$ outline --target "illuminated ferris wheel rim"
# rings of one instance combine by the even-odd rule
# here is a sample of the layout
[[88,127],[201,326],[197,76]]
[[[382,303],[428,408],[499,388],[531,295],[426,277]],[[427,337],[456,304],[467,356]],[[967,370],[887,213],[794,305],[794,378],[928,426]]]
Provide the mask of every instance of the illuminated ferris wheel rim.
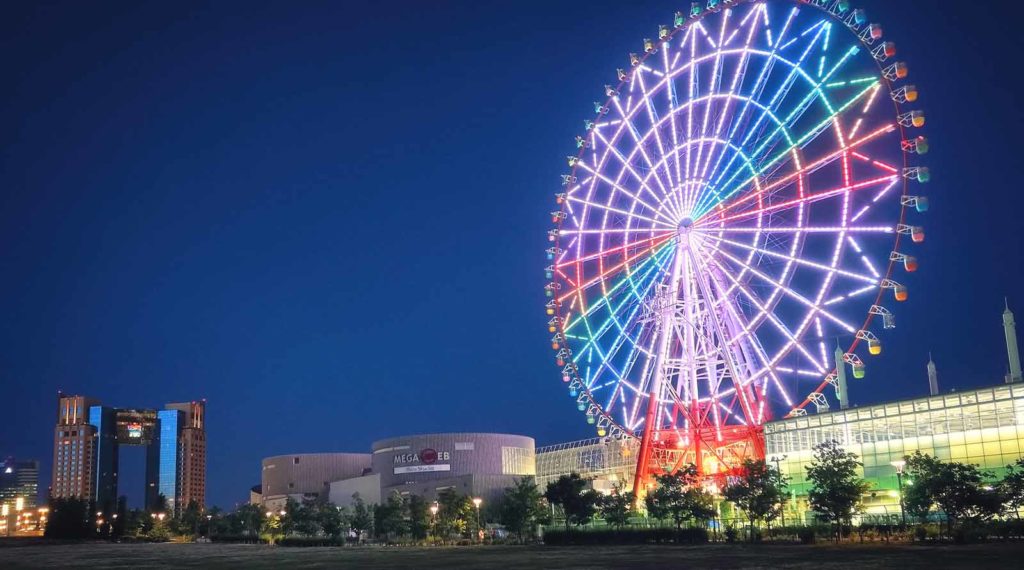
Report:
[[[785,131],[787,140],[793,142],[784,121],[779,121],[771,112],[767,105],[762,105],[751,96],[745,97],[730,91],[730,93],[713,93],[690,99],[683,105],[676,107],[669,113],[661,117],[637,139],[636,133],[631,133],[636,142],[631,153],[627,156],[618,155],[618,159],[624,166],[614,179],[604,178],[604,180],[635,200],[629,210],[619,210],[614,212],[625,217],[626,223],[624,228],[617,230],[625,236],[646,234],[646,239],[651,245],[651,250],[655,241],[661,242],[659,247],[664,249],[666,244],[677,243],[682,226],[686,226],[686,232],[718,234],[719,244],[729,241],[722,235],[729,233],[748,233],[754,236],[755,241],[759,235],[779,231],[780,226],[762,226],[761,221],[767,212],[741,213],[734,215],[752,217],[758,221],[758,225],[738,230],[724,225],[730,220],[713,218],[716,213],[721,214],[721,204],[724,199],[708,208],[706,203],[694,201],[690,195],[691,202],[672,202],[674,190],[659,197],[651,193],[652,197],[659,200],[656,208],[638,199],[642,189],[650,192],[653,178],[657,178],[658,168],[662,167],[668,172],[668,161],[676,159],[678,168],[678,156],[695,146],[702,148],[705,143],[711,142],[709,157],[713,154],[715,145],[733,149],[735,155],[742,154],[742,147],[734,144],[729,138],[709,137],[686,138],[681,145],[676,140],[668,152],[663,151],[661,140],[657,141],[661,156],[657,163],[652,164],[648,158],[649,173],[641,177],[629,167],[638,153],[644,154],[644,144],[653,144],[659,137],[660,130],[666,122],[674,122],[680,113],[689,110],[705,101],[716,99],[741,101],[746,105],[754,105],[762,110],[761,118],[768,114],[780,131]],[[620,81],[617,88],[607,87],[608,97],[604,105],[595,104],[598,120],[613,107],[619,111],[621,117],[618,127],[610,137],[605,137],[597,130],[605,125],[598,122],[588,122],[588,134],[596,140],[594,133],[607,145],[600,162],[592,167],[584,160],[588,148],[586,144],[580,144],[582,137],[576,139],[580,149],[578,155],[570,158],[571,174],[563,177],[566,184],[575,183],[578,174],[588,174],[593,178],[600,177],[606,161],[610,160],[613,151],[618,153],[614,143],[626,135],[631,118],[643,112],[646,106],[649,112],[651,94],[663,88],[667,91],[671,91],[674,78],[708,60],[719,59],[724,55],[760,56],[769,58],[788,66],[797,75],[808,84],[813,86],[813,90],[828,104],[828,100],[821,91],[821,81],[815,81],[799,64],[778,55],[776,47],[771,50],[749,49],[749,42],[741,49],[719,50],[692,59],[679,69],[669,70],[667,65],[668,49],[659,49],[662,45],[668,48],[679,33],[696,35],[698,24],[711,15],[746,4],[751,4],[763,7],[763,2],[752,2],[745,0],[727,2],[708,2],[709,10],[699,10],[696,4],[689,20],[680,21],[680,15],[677,14],[675,29],[662,28],[658,42],[645,41],[645,54],[641,56],[631,56],[634,71],[627,73],[620,71]],[[865,25],[865,21],[859,21],[863,13],[859,11],[852,11],[841,1],[823,2],[803,0],[791,0],[796,4],[805,4],[819,9],[843,23],[856,34],[860,45],[871,48],[880,37],[880,29],[873,25]],[[582,382],[578,370],[571,360],[572,364],[566,364],[563,370],[563,380],[571,372],[573,385],[579,388],[581,407],[583,411],[585,400],[588,417],[598,416],[598,434],[602,435],[606,428],[610,428],[614,436],[633,435],[633,430],[617,423],[610,415],[605,413],[603,407],[593,396],[592,387]],[[887,88],[895,106],[898,120],[889,124],[884,129],[886,133],[896,131],[902,139],[904,133],[904,123],[897,91],[893,91],[891,79],[902,78],[906,67],[899,63],[883,67],[882,63],[890,57],[891,43],[885,42],[869,50],[876,62],[879,73],[879,87]],[[660,50],[666,61],[665,72],[660,81],[648,87],[643,87],[645,105],[637,104],[627,108],[624,114],[617,95],[636,80],[642,83],[643,74],[635,70],[654,71],[644,63]],[[882,278],[876,280],[875,286],[881,285],[872,308],[878,307],[885,288],[901,287],[898,283],[886,286],[890,279],[895,264],[902,261],[906,265],[911,258],[897,254],[901,235],[911,233],[904,224],[907,206],[914,202],[901,199],[898,223],[893,225],[875,227],[871,229],[895,235],[895,244]],[[789,257],[782,253],[781,257],[788,257],[783,275],[791,278],[793,274],[788,269],[795,264],[806,264],[806,260],[794,257],[793,252],[803,245],[799,237],[815,232],[817,228],[803,225],[803,217],[800,224],[783,228],[798,236],[792,243]],[[558,240],[563,236],[573,236],[574,230],[563,230],[566,211],[572,212],[572,201],[580,202],[567,194],[560,194],[561,210],[553,214],[559,226],[555,233]],[[750,179],[741,183],[727,193],[727,197],[751,182],[755,190],[754,196],[760,198],[763,194],[763,185],[771,183],[766,179],[762,180],[763,171],[757,171],[747,159],[746,164],[751,174]],[[566,319],[554,325],[558,332],[553,340],[553,348],[559,349],[559,362],[572,355],[565,341]],[[793,407],[789,414],[801,414],[808,403],[816,402],[815,394],[820,395],[823,389],[830,384],[831,378],[836,373],[835,369],[825,377],[819,386],[801,403]],[[791,176],[804,179],[811,172],[805,172],[801,155],[803,147],[794,143],[788,151],[797,169]],[[900,196],[907,197],[907,180],[918,175],[914,171],[907,175],[908,165],[904,154],[903,176],[894,167],[889,177],[894,185],[901,181],[903,185]],[[846,353],[855,356],[853,352],[861,340],[869,340],[861,332],[867,331],[873,317],[879,313],[872,310],[868,314]],[[735,393],[737,388],[728,388],[720,392],[692,399],[694,403],[712,403],[721,398]],[[578,240],[586,233],[602,233],[602,240],[605,233],[610,231],[606,226],[611,209],[609,200],[609,206],[605,208],[604,221],[600,230],[579,229],[575,232]],[[641,186],[635,196],[623,187],[623,179],[630,175],[640,179]],[[706,185],[707,180],[693,180],[689,179],[679,186],[685,187]],[[772,370],[767,366],[760,373],[747,379],[747,385],[760,377],[772,374]],[[760,9],[764,15],[767,30],[767,10],[762,8],[753,8],[747,14],[747,18],[756,17]],[[631,222],[642,219],[652,222],[649,228],[633,227]],[[568,264],[587,262],[586,258],[568,261],[565,265],[558,259],[553,267],[563,267]],[[638,203],[642,204],[646,211],[655,212],[647,217],[636,212]],[[665,403],[679,402],[678,394],[669,398],[653,398]],[[758,321],[771,318],[769,311],[763,309],[757,316]],[[833,161],[841,154],[845,156],[847,147],[843,147],[827,160]],[[640,270],[630,272],[628,268],[628,256],[626,256],[627,275],[632,286],[632,276]],[[833,272],[859,275],[832,267]],[[628,238],[622,249],[626,250],[628,246],[635,245],[640,242],[628,243]],[[903,87],[905,100],[913,101],[916,97],[916,89],[913,98],[907,97]],[[744,331],[743,335],[753,336],[752,328]],[[737,282],[731,285],[730,291],[742,286]],[[717,299],[719,305],[725,305],[725,297]],[[774,255],[779,256],[778,252],[761,252],[765,255]],[[914,141],[921,141],[926,150],[926,142],[922,137]],[[927,177],[927,169],[919,169],[924,171],[920,178]],[[755,253],[752,249],[747,258],[748,262]],[[780,358],[774,358],[770,364],[775,365]],[[782,295],[773,295],[776,300],[781,299]],[[561,305],[555,305],[555,312],[561,315],[557,310]],[[659,179],[656,183],[664,189],[662,183]],[[551,303],[549,303],[549,314],[553,314],[551,310]],[[721,28],[725,29],[725,17]],[[904,151],[908,150],[904,139]],[[559,304],[565,297],[559,296]],[[744,340],[741,335],[736,342]],[[792,12],[786,26],[793,17]],[[805,210],[801,207],[801,213],[806,214]],[[799,345],[795,340],[790,344]],[[621,330],[621,326],[616,320],[616,324]],[[557,245],[553,250],[560,251]],[[580,285],[579,290],[583,289],[585,285]],[[779,44],[783,40],[780,34]],[[690,166],[688,158],[687,169]]]

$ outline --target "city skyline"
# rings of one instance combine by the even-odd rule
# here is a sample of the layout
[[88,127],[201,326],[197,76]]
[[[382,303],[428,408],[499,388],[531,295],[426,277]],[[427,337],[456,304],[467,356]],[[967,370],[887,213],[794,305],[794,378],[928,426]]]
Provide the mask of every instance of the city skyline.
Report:
[[163,409],[119,408],[103,405],[100,400],[84,396],[59,393],[57,400],[57,419],[53,434],[52,471],[51,483],[44,499],[76,498],[91,501],[101,510],[113,510],[122,496],[136,496],[136,492],[129,492],[134,486],[123,486],[121,453],[124,448],[140,447],[145,449],[145,478],[136,486],[143,489],[145,508],[180,512],[193,502],[205,507],[206,469],[206,401],[167,403]]
[[[364,6],[352,8],[313,3],[286,11],[263,6],[244,16],[225,6],[116,6],[102,13],[68,4],[55,11],[20,5],[3,25],[7,52],[32,55],[8,63],[20,88],[2,95],[7,146],[2,159],[4,263],[17,278],[3,284],[2,381],[16,407],[0,423],[0,453],[39,460],[47,478],[53,393],[60,390],[113,402],[163,402],[205,396],[218,410],[210,422],[209,505],[242,503],[262,458],[280,453],[358,450],[395,433],[478,431],[524,433],[545,444],[591,436],[551,366],[543,310],[543,257],[550,199],[591,105],[640,39],[654,34],[679,6],[654,1],[581,10],[576,4],[526,3],[511,11],[492,6]],[[980,10],[957,14],[877,1],[863,4],[885,17],[887,37],[896,39],[928,104],[933,198],[909,302],[898,308],[896,331],[863,380],[850,386],[853,406],[926,394],[929,350],[937,366],[941,391],[995,384],[1008,372],[999,313],[1006,295],[1011,309],[1024,310],[1023,272],[1011,253],[1024,247],[1019,226],[1020,200],[1009,183],[1022,174],[1007,139],[1022,121],[1013,104],[1020,80],[1008,73],[1022,41],[1006,22]],[[990,30],[969,45],[948,41],[963,29]],[[416,48],[425,40],[438,45],[427,53]]]

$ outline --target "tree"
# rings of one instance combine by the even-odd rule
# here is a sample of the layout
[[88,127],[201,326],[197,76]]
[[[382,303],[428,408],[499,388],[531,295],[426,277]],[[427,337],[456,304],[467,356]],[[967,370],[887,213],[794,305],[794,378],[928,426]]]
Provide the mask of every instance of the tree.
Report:
[[862,503],[862,497],[869,487],[868,483],[858,475],[861,465],[856,454],[845,451],[834,439],[814,446],[814,459],[809,466],[805,466],[808,481],[813,484],[808,494],[808,502],[819,519],[834,525],[837,542],[841,537],[844,523],[849,524],[854,513],[860,510]]
[[44,533],[47,538],[70,538],[77,539],[90,538],[95,534],[92,525],[92,511],[88,501],[74,497],[53,499],[49,503],[49,516],[46,523]]
[[350,522],[351,528],[356,534],[357,541],[361,541],[365,533],[369,532],[373,527],[373,514],[357,492],[353,494],[353,513]]
[[228,525],[232,534],[243,534],[249,536],[258,536],[264,517],[264,511],[259,505],[247,504],[243,504],[237,508],[230,516]]
[[390,541],[406,534],[407,519],[406,503],[397,491],[389,496],[383,504],[375,505],[373,510],[374,516],[374,527],[377,537]]
[[180,534],[191,534],[197,537],[200,521],[203,516],[202,510],[198,502],[193,499],[188,504],[185,509],[180,512],[176,519],[177,532]]
[[262,522],[261,527],[261,536],[265,538],[272,546],[278,539],[283,538],[284,534],[282,521],[282,517],[277,513],[269,512],[266,517]]
[[338,538],[347,527],[348,522],[346,511],[329,502],[325,502],[317,505],[320,526],[325,535],[332,538]]
[[285,525],[288,531],[305,536],[318,536],[322,530],[322,522],[320,518],[321,513],[320,504],[317,500],[309,499],[304,499],[301,503],[289,500],[289,502],[286,506]]
[[609,526],[611,526],[618,530],[627,524],[631,515],[635,501],[635,494],[631,491],[627,491],[623,492],[620,487],[615,487],[611,494],[602,497],[598,505],[601,516]]
[[1004,499],[1007,510],[1012,512],[1020,520],[1020,511],[1024,506],[1024,458],[1019,458],[1015,463],[1006,466],[1007,472],[1000,484],[1001,493]]
[[110,533],[112,538],[120,538],[124,536],[127,528],[129,511],[127,507],[127,497],[121,495],[116,502],[116,508],[115,512],[116,516],[112,517],[111,531]]
[[148,511],[155,514],[163,513],[168,514],[169,508],[169,504],[166,496],[162,493],[159,492],[154,502],[149,506]]
[[684,522],[690,520],[705,522],[714,515],[713,498],[700,487],[700,478],[695,465],[690,464],[672,473],[655,476],[656,486],[644,498],[646,508],[651,517],[662,520],[672,519],[678,531]]
[[453,536],[466,536],[476,523],[476,511],[471,499],[467,496],[459,494],[451,489],[444,489],[438,495],[437,531],[443,540]]
[[515,535],[520,543],[539,525],[548,519],[548,511],[543,501],[543,496],[539,490],[533,476],[518,478],[514,486],[506,488],[498,506],[498,519],[507,529]]
[[906,473],[913,484],[908,485],[904,493],[905,508],[913,516],[924,519],[934,506],[938,506],[947,516],[947,527],[950,532],[959,520],[966,519],[986,520],[1001,513],[1003,500],[1000,490],[987,482],[993,478],[991,473],[982,471],[975,465],[956,462],[945,462],[916,450],[912,455],[906,457]]
[[746,459],[743,464],[742,475],[724,489],[723,497],[745,513],[749,521],[750,539],[754,540],[754,527],[756,522],[763,520],[769,523],[780,515],[787,481],[775,468],[768,466],[764,460]]
[[407,507],[408,519],[408,528],[410,536],[415,540],[426,540],[430,526],[430,520],[429,507],[426,501],[421,497],[417,495],[411,495],[408,500]]
[[578,473],[573,473],[560,476],[557,480],[549,482],[544,495],[548,502],[559,507],[563,514],[566,530],[569,531],[571,525],[580,525],[588,523],[596,513],[600,495],[597,491],[587,488],[589,481],[582,478]]

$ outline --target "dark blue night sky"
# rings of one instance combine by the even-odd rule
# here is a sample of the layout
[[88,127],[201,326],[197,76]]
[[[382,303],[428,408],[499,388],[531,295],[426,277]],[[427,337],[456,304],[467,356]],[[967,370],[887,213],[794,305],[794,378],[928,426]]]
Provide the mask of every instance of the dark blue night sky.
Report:
[[[626,55],[690,2],[350,2],[26,2],[5,4],[0,29],[4,89],[0,89],[0,386],[0,454],[41,459],[48,484],[56,390],[87,394],[112,405],[157,407],[172,400],[209,399],[209,502],[232,507],[259,478],[259,459],[284,452],[365,451],[373,439],[411,432],[474,430],[527,433],[543,444],[592,436],[552,365],[543,312],[544,235],[572,141]],[[1021,253],[1021,62],[1020,6],[978,2],[967,11],[928,1],[883,2],[861,1],[907,60],[929,120],[932,207],[909,302],[894,308],[899,326],[863,380],[850,387],[855,404],[925,393],[924,363],[932,350],[944,389],[998,383],[1006,369],[1000,315],[1005,294],[1024,323]],[[129,454],[120,491],[141,502],[142,454]]]

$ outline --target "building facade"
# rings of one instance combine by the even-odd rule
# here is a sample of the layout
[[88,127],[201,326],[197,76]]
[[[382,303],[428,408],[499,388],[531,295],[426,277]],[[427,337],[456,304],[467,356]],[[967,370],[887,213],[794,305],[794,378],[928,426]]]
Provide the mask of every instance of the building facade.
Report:
[[355,495],[368,504],[379,503],[392,493],[419,495],[433,501],[439,492],[448,489],[492,502],[519,478],[536,474],[535,448],[533,438],[515,435],[479,433],[447,433],[397,437],[374,442],[370,454],[334,453],[274,456],[263,460],[261,498],[263,505],[272,510],[280,507],[288,499],[326,499],[340,506],[352,505]]
[[327,498],[331,482],[358,477],[371,469],[371,455],[367,453],[319,453],[317,454],[297,454],[268,457],[262,461],[260,494],[262,503],[270,510],[279,510],[289,498],[297,501]]
[[28,509],[33,509],[37,506],[38,490],[39,461],[33,460],[17,460],[11,456],[0,462],[0,507],[8,505],[9,509],[17,507]]
[[90,423],[89,410],[97,401],[81,396],[68,396],[60,395],[58,399],[58,413],[57,424],[54,431],[54,443],[53,464],[50,495],[55,498],[68,497],[77,497],[91,499],[96,498],[95,456],[97,441],[97,427]]
[[54,498],[75,497],[93,501],[101,508],[114,508],[118,495],[119,450],[122,445],[146,447],[145,495],[147,507],[155,507],[161,494],[167,499],[167,507],[175,513],[193,501],[202,507],[205,503],[205,468],[206,462],[205,401],[168,404],[164,410],[106,407],[95,399],[59,394],[58,399],[58,415],[54,441],[53,475],[50,495]]
[[531,438],[517,435],[481,433],[446,433],[440,434],[416,435],[385,439],[373,443],[373,473],[380,476],[381,497],[386,497],[393,493],[418,495],[433,501],[439,492],[451,488],[460,494],[478,497],[486,501],[494,501],[520,477],[536,475],[535,441]]
[[[1013,383],[777,420],[765,424],[766,459],[789,478],[789,499],[786,504],[786,520],[812,521],[806,498],[810,487],[805,469],[813,459],[813,446],[834,439],[846,450],[857,454],[863,464],[861,474],[871,486],[864,498],[865,518],[894,521],[901,516],[896,462],[918,450],[943,460],[975,464],[999,477],[1008,465],[1024,456],[1024,383]],[[561,475],[574,472],[593,479],[594,488],[606,491],[615,485],[630,488],[635,472],[635,441],[602,438],[542,447],[537,450],[538,481],[542,486]]]
[[1024,383],[1013,383],[786,419],[765,425],[766,455],[769,461],[776,459],[781,472],[790,478],[790,500],[787,506],[787,515],[809,517],[806,500],[809,488],[805,468],[813,459],[813,446],[834,439],[846,450],[857,454],[863,463],[861,474],[872,485],[864,499],[867,517],[900,517],[899,482],[894,463],[918,450],[942,460],[974,464],[1001,477],[1007,465],[1024,456]]
[[635,439],[593,438],[593,439],[569,442],[537,448],[536,455],[538,486],[543,490],[549,482],[556,480],[561,475],[575,472],[590,478],[592,487],[603,492],[610,492],[616,488],[631,491],[636,471],[636,456],[640,443]]

